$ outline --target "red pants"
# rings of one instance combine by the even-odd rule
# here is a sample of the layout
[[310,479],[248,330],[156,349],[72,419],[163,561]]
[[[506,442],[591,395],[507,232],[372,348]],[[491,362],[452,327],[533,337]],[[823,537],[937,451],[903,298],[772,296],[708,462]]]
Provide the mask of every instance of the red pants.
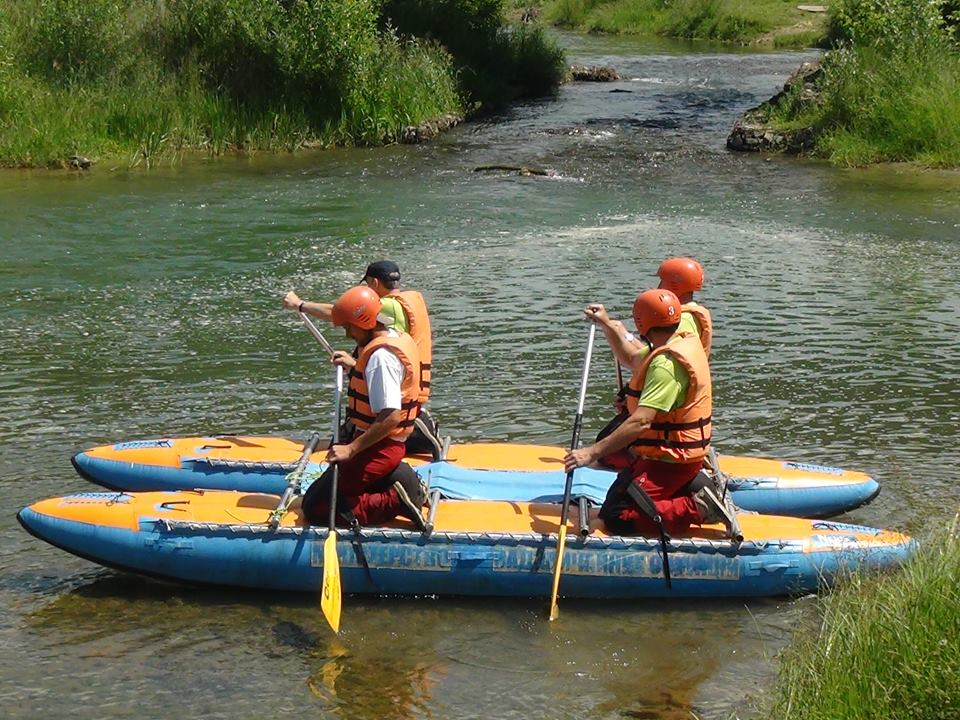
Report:
[[[343,511],[351,511],[362,526],[380,525],[396,517],[401,506],[396,490],[392,486],[390,476],[406,455],[405,443],[388,438],[362,451],[349,460],[338,464],[338,481],[337,504],[338,514]],[[332,480],[332,469],[328,469],[307,491],[303,499],[303,510],[310,524],[328,524],[329,518],[330,484]]]
[[[618,476],[618,480],[627,480],[635,483],[647,493],[653,501],[667,533],[680,533],[686,530],[693,524],[700,524],[701,517],[691,494],[677,494],[695,477],[702,467],[702,461],[686,464],[670,463],[640,458],[636,460]],[[655,536],[659,531],[655,524],[626,493],[626,485],[615,481],[601,509],[600,515],[610,531],[621,534],[632,533]]]

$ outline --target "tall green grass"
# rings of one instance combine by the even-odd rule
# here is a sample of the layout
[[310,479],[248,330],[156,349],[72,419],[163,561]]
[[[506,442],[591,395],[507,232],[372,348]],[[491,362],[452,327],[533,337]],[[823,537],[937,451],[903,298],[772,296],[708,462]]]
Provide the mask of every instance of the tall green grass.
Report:
[[682,0],[666,4],[666,15],[662,22],[662,34],[682,38],[707,38],[730,42],[748,42],[770,29],[771,24],[758,16],[742,14],[742,10],[720,0]]
[[855,166],[884,161],[909,161],[932,167],[960,167],[960,53],[942,46],[942,51],[928,54],[919,48],[892,56],[870,48],[840,51],[831,58],[824,88],[826,98],[817,122],[824,128],[817,143],[817,152],[837,164]]
[[[536,28],[512,32],[505,26],[499,0],[471,0],[457,16],[443,15],[447,34],[482,25],[498,43],[487,49],[484,38],[468,32],[463,47],[443,47],[439,33],[402,31],[385,16],[378,0],[38,0],[28,3],[0,0],[0,166],[61,166],[70,155],[122,158],[135,165],[178,160],[186,152],[222,153],[232,151],[293,150],[304,145],[375,144],[397,140],[404,128],[450,114],[461,115],[466,107],[504,102],[518,96],[553,92],[560,83],[563,53]],[[473,76],[497,78],[480,95],[466,79]]]
[[830,34],[836,46],[823,60],[824,75],[820,85],[821,99],[815,104],[795,102],[785,103],[775,116],[776,123],[785,126],[807,125],[815,129],[818,139],[815,152],[839,165],[855,166],[884,161],[909,161],[932,167],[960,167],[960,49],[955,40],[955,28],[944,22],[946,8],[934,3],[916,3],[911,0],[838,0],[831,9]]
[[[595,32],[652,34],[685,39],[704,39],[743,44],[755,43],[769,36],[771,42],[782,35],[781,45],[797,46],[806,42],[815,45],[823,34],[823,20],[799,11],[794,3],[786,3],[781,0],[754,0],[747,4],[740,0],[545,0],[545,17],[559,26]],[[804,27],[797,29],[792,26],[805,23]]]
[[953,527],[930,538],[900,572],[882,576],[855,574],[847,583],[822,600],[822,623],[819,630],[801,630],[780,659],[780,680],[775,701],[769,716],[784,720],[873,720],[881,717],[902,720],[947,720],[960,717],[960,536],[955,522]]

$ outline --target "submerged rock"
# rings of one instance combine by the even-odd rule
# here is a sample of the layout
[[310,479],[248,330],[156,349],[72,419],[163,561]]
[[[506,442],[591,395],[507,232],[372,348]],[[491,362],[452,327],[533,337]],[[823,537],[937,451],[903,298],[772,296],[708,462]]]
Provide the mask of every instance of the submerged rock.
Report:
[[573,81],[608,82],[616,81],[621,79],[617,71],[612,66],[595,66],[573,65],[570,68],[570,76]]
[[545,170],[537,168],[532,168],[525,166],[503,165],[482,165],[474,168],[474,172],[504,171],[505,172],[515,173],[522,176],[548,176],[549,172]]
[[793,116],[805,105],[819,103],[821,99],[817,83],[822,75],[822,69],[819,62],[803,64],[785,83],[782,90],[764,103],[748,110],[736,120],[726,142],[728,149],[739,151],[783,152],[796,154],[812,149],[816,140],[814,127],[780,128],[770,122],[775,110],[786,108]]

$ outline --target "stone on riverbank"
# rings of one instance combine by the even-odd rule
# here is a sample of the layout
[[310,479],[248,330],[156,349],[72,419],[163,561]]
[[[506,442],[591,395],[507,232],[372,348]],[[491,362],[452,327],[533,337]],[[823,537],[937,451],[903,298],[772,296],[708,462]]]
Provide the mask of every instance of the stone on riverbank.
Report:
[[817,136],[813,127],[779,128],[770,123],[773,111],[789,104],[793,105],[794,111],[807,104],[820,103],[820,93],[816,85],[823,73],[819,62],[803,64],[785,83],[782,90],[764,103],[748,110],[736,120],[726,142],[727,148],[739,151],[783,152],[797,154],[813,148]]
[[88,170],[94,162],[85,156],[77,155],[71,155],[67,162],[67,166],[74,169],[84,170]]
[[446,114],[432,120],[425,121],[415,126],[408,126],[403,128],[399,138],[399,142],[405,144],[417,144],[434,138],[441,133],[446,131],[462,122],[463,117],[455,114]]

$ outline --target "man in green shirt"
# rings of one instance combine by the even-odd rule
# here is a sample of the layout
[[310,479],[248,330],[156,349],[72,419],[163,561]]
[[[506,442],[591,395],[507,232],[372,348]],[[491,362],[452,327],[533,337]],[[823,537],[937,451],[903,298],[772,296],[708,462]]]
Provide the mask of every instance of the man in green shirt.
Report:
[[[708,357],[712,340],[712,320],[707,309],[693,300],[694,291],[702,289],[704,275],[702,266],[695,259],[684,257],[673,257],[662,262],[657,271],[660,282],[658,289],[671,290],[681,302],[681,315],[678,332],[692,334],[700,338]],[[618,378],[620,365],[633,369],[637,367],[651,351],[649,342],[629,332],[621,321],[610,318],[604,306],[598,303],[590,303],[585,310],[586,317],[600,326],[604,333],[618,365]],[[617,414],[597,435],[598,441],[614,430],[625,418],[626,404],[624,399],[625,387],[621,387],[614,402]],[[605,457],[605,465],[613,469],[621,469],[626,461],[622,455],[613,454]]]
[[678,333],[682,304],[672,291],[654,288],[638,295],[633,311],[637,328],[653,355],[635,365],[627,396],[627,416],[620,425],[593,445],[572,451],[563,459],[568,473],[578,467],[593,465],[610,454],[625,451],[627,462],[608,494],[599,514],[608,530],[618,534],[647,533],[659,530],[671,533],[684,531],[692,524],[727,522],[726,509],[709,486],[693,487],[709,448],[712,424],[712,387],[708,362],[699,338],[694,335]]
[[[383,260],[369,264],[360,282],[376,291],[381,301],[381,314],[390,319],[389,328],[408,333],[410,329],[407,315],[399,301],[388,294],[398,289],[400,281],[400,271],[398,265],[392,261]],[[282,301],[285,309],[298,311],[331,323],[332,303],[306,301],[301,299],[295,292],[289,291]]]

